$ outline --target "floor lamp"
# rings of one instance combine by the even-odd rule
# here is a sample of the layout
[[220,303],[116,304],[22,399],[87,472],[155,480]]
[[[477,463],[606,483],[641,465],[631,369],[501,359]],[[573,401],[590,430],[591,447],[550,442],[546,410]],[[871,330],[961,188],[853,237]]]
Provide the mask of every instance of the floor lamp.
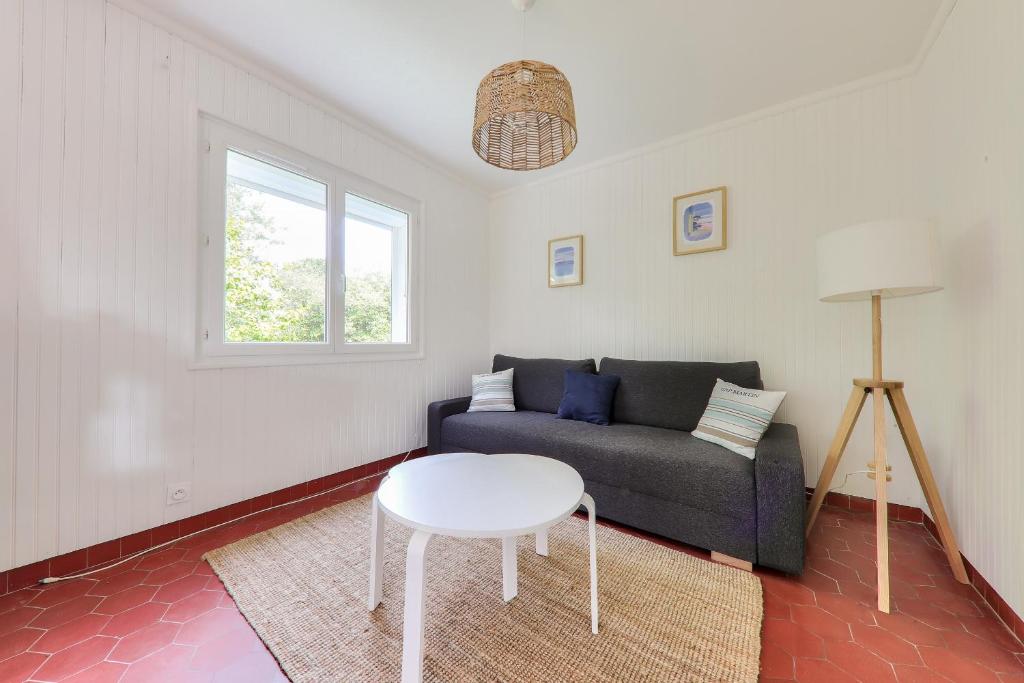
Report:
[[825,302],[871,301],[873,373],[871,379],[853,379],[853,388],[810,503],[805,531],[809,534],[868,394],[872,396],[874,433],[874,460],[867,465],[872,471],[868,476],[875,479],[878,610],[890,612],[889,599],[887,482],[891,480],[887,454],[884,402],[888,398],[956,580],[968,584],[968,577],[937,486],[903,391],[904,382],[883,379],[882,367],[881,299],[922,294],[940,290],[938,271],[938,243],[933,225],[921,221],[887,220],[856,225],[824,235],[817,243],[819,299]]

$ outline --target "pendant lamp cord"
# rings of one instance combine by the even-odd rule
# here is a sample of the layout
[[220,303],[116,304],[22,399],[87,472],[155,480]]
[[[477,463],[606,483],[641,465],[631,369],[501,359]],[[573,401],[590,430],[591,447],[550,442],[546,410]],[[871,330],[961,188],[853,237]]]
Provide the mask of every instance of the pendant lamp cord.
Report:
[[522,12],[521,39],[521,59],[526,59],[526,19],[527,11],[524,9]]

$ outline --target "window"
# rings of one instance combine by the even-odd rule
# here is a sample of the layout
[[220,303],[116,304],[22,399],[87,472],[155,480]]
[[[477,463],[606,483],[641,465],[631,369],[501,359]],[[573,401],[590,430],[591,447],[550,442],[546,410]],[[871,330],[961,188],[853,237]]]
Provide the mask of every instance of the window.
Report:
[[202,125],[206,151],[201,178],[201,277],[196,365],[217,366],[312,362],[417,354],[414,251],[418,202],[300,153],[205,116]]
[[229,344],[262,343],[325,343],[327,339],[327,245],[328,221],[326,184],[228,149],[226,153],[226,177],[224,247],[224,341]]
[[346,194],[345,235],[345,343],[406,343],[408,336],[408,214],[354,194]]

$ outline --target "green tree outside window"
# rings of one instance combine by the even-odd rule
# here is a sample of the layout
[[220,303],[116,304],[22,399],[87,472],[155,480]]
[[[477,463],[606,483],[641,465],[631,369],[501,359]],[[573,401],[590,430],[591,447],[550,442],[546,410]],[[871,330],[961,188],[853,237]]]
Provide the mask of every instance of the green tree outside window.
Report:
[[[228,183],[225,233],[225,338],[226,342],[323,343],[326,339],[326,264],[324,259],[305,258],[278,264],[265,259],[261,254],[267,245],[279,242],[282,231],[265,212],[258,193],[238,184]],[[350,343],[389,342],[391,338],[391,280],[385,273],[351,273],[347,279],[345,340]]]

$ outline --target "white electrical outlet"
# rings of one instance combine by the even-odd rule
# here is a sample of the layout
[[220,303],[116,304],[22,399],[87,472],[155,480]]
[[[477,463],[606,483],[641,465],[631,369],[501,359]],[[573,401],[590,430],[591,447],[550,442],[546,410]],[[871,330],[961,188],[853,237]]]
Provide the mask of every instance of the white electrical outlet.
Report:
[[166,505],[173,505],[188,501],[191,496],[191,482],[178,482],[180,483],[169,484],[167,488]]

